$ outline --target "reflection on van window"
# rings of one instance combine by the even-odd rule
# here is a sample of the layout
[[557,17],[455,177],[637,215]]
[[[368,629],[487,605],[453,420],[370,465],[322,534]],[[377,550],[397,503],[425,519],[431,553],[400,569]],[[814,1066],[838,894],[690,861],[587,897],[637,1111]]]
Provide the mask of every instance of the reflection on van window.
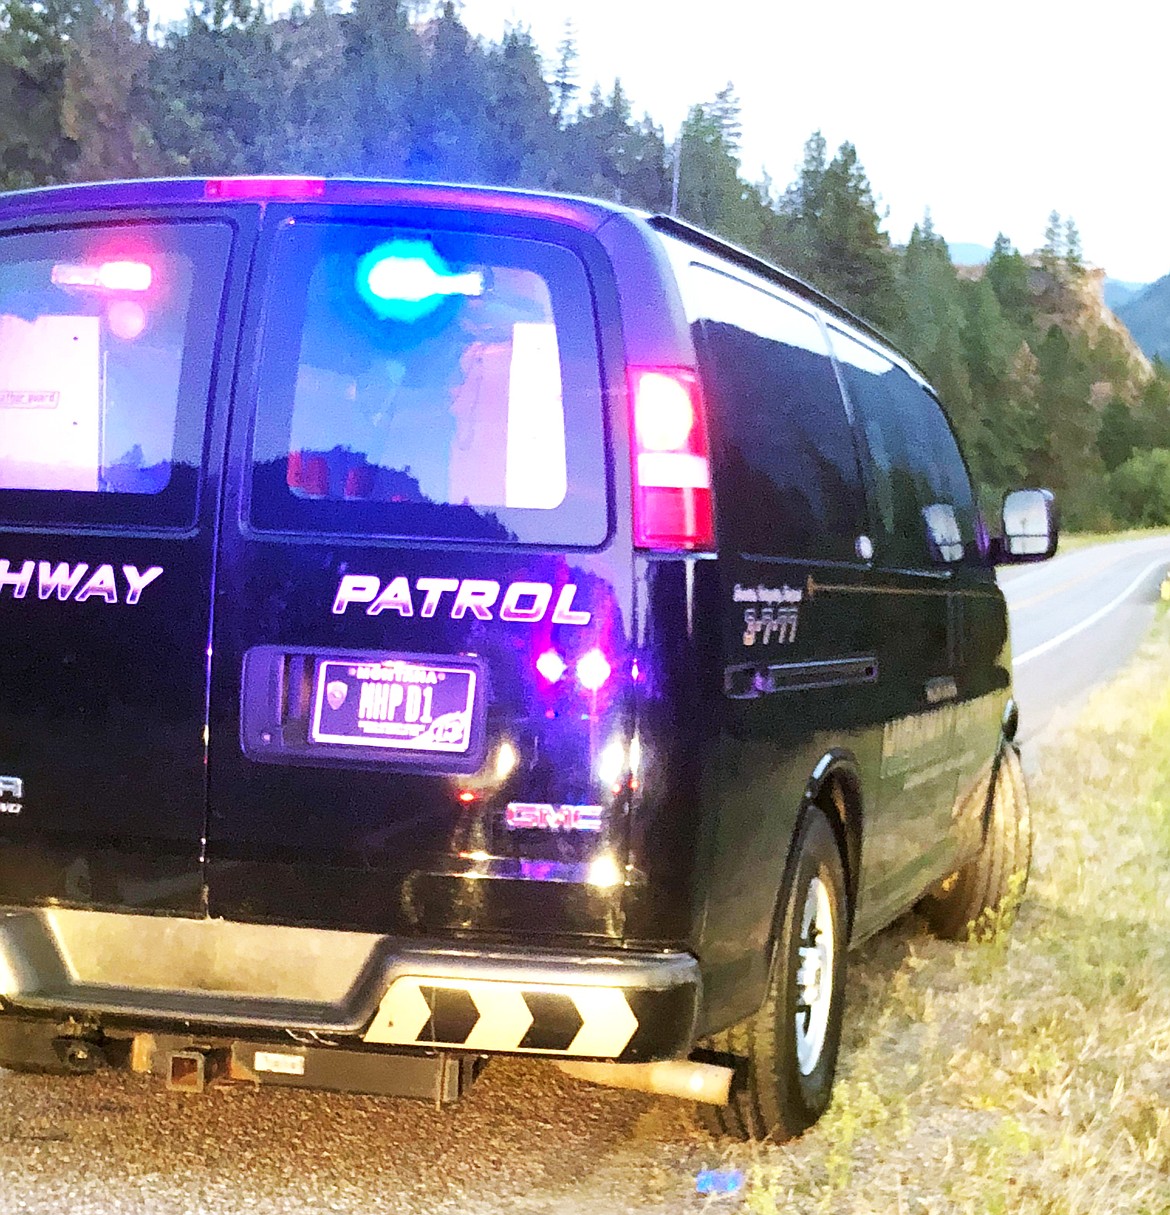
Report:
[[975,548],[975,505],[970,480],[951,428],[937,401],[901,367],[833,327],[831,334],[833,348],[840,362],[846,390],[860,420],[873,463],[876,507],[885,536],[879,551],[886,559],[915,566],[958,561]]
[[158,494],[166,488],[172,475],[184,340],[193,278],[191,258],[165,247],[159,232],[141,228],[110,228],[9,237],[0,246],[0,490],[76,490],[87,493]]
[[571,543],[597,543],[606,535],[605,486],[599,380],[588,296],[579,265],[563,250],[514,239],[414,233],[360,224],[303,224],[283,232],[277,265],[277,308],[266,338],[255,452],[252,516],[262,527],[531,541],[555,537]]
[[[546,284],[532,272],[485,268],[470,273],[487,283],[444,310],[442,325],[426,324],[424,339],[414,346],[385,347],[370,333],[354,333],[333,307],[328,281],[333,267],[322,263],[310,279],[302,359],[298,371],[289,447],[288,484],[301,497],[359,498],[551,509],[563,502],[567,486],[562,391],[556,333]],[[335,357],[345,347],[344,361]]]
[[750,554],[844,560],[855,559],[857,537],[865,531],[865,507],[853,436],[823,334],[814,317],[775,295],[701,265],[692,265],[684,287],[690,313],[699,317],[696,342],[710,404],[710,417],[718,474],[717,491],[724,531],[739,551]]

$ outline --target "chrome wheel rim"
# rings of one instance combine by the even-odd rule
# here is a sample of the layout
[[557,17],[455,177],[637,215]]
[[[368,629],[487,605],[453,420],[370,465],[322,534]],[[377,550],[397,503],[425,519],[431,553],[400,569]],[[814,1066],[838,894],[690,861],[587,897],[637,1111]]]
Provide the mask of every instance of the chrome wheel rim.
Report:
[[808,888],[802,912],[796,983],[795,1039],[798,1065],[801,1075],[808,1075],[816,1068],[823,1051],[833,997],[835,940],[832,906],[828,888],[819,877],[814,877]]

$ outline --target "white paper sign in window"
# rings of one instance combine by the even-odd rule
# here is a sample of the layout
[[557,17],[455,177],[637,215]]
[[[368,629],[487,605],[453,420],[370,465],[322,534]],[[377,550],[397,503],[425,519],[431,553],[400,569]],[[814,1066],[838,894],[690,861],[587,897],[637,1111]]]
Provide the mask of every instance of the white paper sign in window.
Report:
[[560,363],[555,324],[522,322],[514,324],[509,378],[505,490],[505,506],[553,510],[564,501],[568,486]]
[[17,489],[98,491],[102,457],[101,440],[102,385],[99,318],[82,316],[43,316],[31,321],[9,314],[0,314],[0,488]]

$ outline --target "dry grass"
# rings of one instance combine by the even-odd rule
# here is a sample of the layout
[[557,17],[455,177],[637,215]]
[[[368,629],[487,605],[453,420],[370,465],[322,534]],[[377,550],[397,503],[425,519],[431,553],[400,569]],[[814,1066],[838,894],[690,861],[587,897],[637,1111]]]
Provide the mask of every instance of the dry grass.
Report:
[[846,1031],[835,1102],[821,1125],[795,1145],[727,1148],[724,1166],[747,1169],[746,1210],[844,1213],[1097,1215],[1170,1213],[1170,618],[1162,614],[1138,658],[1116,682],[1096,694],[1067,736],[1047,750],[1032,789],[1037,858],[1016,927],[964,948],[937,942],[911,917],[866,946],[852,961]]

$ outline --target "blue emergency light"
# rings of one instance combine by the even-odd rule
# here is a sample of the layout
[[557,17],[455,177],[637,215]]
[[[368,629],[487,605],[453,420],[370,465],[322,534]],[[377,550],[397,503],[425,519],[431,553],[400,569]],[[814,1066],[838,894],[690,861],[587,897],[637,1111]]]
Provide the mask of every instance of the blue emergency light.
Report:
[[362,298],[376,315],[383,319],[413,323],[433,313],[449,298],[455,296],[469,297],[483,295],[484,275],[477,271],[458,272],[453,270],[430,243],[416,240],[395,240],[378,245],[359,260],[356,272],[356,287]]

